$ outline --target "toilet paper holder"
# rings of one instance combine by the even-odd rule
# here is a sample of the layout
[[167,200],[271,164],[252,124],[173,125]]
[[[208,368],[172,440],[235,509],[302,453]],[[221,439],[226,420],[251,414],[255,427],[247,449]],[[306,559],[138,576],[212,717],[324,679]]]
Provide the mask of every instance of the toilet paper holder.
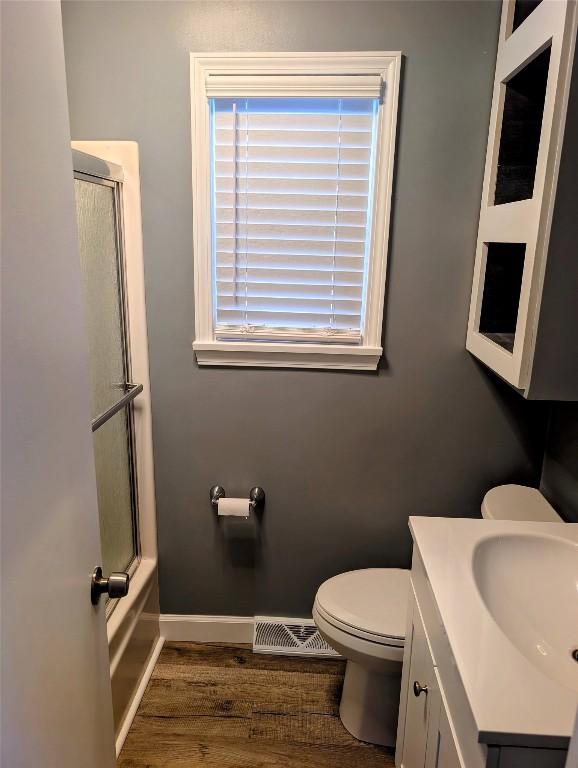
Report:
[[[264,506],[265,500],[265,492],[260,486],[254,486],[249,493],[249,506],[254,511]],[[211,504],[216,507],[218,506],[218,502],[220,498],[226,498],[226,491],[221,485],[215,485],[211,487],[209,492]]]

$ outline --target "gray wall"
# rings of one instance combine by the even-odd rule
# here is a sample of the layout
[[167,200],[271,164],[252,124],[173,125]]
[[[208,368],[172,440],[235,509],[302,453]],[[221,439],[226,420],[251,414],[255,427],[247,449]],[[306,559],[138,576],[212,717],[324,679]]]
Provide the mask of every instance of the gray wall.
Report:
[[552,405],[548,434],[541,481],[541,489],[551,503],[567,522],[578,522],[578,403],[557,403]]
[[[538,484],[543,431],[542,406],[528,403],[487,373],[464,350],[465,335],[500,7],[494,2],[82,2],[64,3],[64,25],[73,139],[132,138],[140,143],[147,302],[152,386],[160,559],[161,611],[177,613],[307,615],[319,581],[342,570],[368,566],[408,566],[411,557],[407,515],[477,516],[482,495],[493,484],[510,481]],[[192,359],[193,293],[188,57],[190,51],[247,50],[403,50],[404,60],[384,343],[386,355],[378,374],[266,370],[199,370]],[[217,481],[232,495],[243,495],[256,483],[267,489],[267,505],[258,544],[231,542],[217,527],[207,498],[209,487]]]

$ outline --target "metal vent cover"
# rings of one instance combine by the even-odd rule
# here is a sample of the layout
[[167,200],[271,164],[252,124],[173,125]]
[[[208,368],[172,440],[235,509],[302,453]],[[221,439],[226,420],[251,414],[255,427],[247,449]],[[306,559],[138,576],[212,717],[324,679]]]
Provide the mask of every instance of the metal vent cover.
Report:
[[255,617],[253,644],[253,652],[258,653],[326,657],[339,657],[338,653],[322,638],[315,624],[312,619],[294,619],[270,617]]

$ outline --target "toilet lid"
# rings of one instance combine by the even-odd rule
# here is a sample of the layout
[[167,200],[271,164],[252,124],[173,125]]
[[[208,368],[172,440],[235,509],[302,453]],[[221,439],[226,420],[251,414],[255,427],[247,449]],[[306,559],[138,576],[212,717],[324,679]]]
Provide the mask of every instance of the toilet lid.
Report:
[[401,639],[405,638],[407,606],[409,593],[409,571],[404,569],[378,568],[347,572],[331,578],[322,584],[317,592],[316,601],[325,613],[354,629],[380,636]]
[[549,522],[563,522],[560,517],[539,490],[535,488],[512,484],[496,486],[489,490],[484,497],[482,504],[482,516],[487,519],[518,521]]

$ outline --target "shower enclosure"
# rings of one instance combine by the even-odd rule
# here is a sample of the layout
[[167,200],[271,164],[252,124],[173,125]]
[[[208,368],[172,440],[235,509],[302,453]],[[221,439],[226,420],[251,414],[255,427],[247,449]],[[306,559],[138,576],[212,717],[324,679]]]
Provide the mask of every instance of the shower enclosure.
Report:
[[[101,539],[103,574],[118,571],[134,572],[139,560],[138,505],[134,451],[133,401],[143,390],[142,384],[131,383],[130,352],[127,333],[125,274],[122,249],[122,219],[120,211],[120,180],[94,176],[75,170],[75,191],[81,264],[84,281],[90,365],[92,425]],[[107,612],[114,610],[114,601],[108,600]]]
[[84,296],[89,355],[92,430],[101,542],[101,564],[104,578],[115,572],[124,572],[130,576],[129,595],[119,600],[107,598],[106,610],[114,710],[118,753],[138,703],[146,673],[159,651],[157,561],[148,358],[144,298],[138,162],[138,146],[133,142],[73,142],[74,181],[80,258],[84,284]]

